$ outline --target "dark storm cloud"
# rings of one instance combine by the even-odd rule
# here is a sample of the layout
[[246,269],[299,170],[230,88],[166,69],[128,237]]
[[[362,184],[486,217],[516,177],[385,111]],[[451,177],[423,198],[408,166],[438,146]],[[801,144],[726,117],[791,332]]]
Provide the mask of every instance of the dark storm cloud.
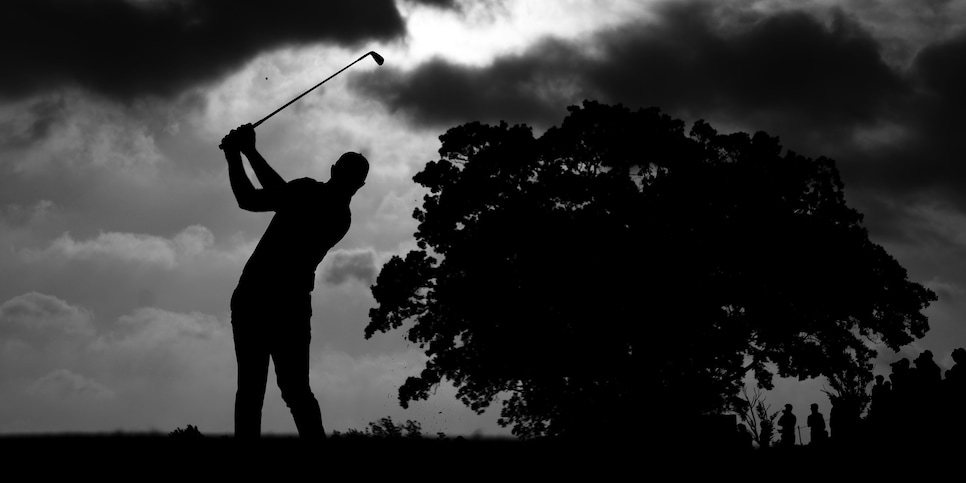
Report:
[[732,116],[784,124],[794,128],[845,127],[876,118],[891,99],[908,95],[909,90],[900,77],[883,63],[876,42],[849,18],[837,12],[828,25],[806,12],[789,11],[769,16],[744,12],[721,12],[710,1],[665,4],[659,12],[660,21],[651,25],[631,25],[597,34],[590,42],[594,50],[575,42],[547,40],[520,55],[502,57],[484,68],[459,66],[439,59],[406,73],[390,69],[359,75],[358,89],[382,99],[392,108],[408,114],[420,124],[440,127],[471,120],[504,120],[543,124],[558,122],[566,105],[587,97],[637,106],[655,105],[672,112],[727,113]]
[[147,94],[169,96],[195,84],[215,79],[262,51],[282,46],[324,42],[355,46],[369,40],[387,40],[404,34],[405,26],[392,0],[357,0],[350,2],[329,2],[294,0],[13,0],[5,2],[0,40],[4,46],[4,75],[0,77],[0,97],[15,98],[67,84],[78,84],[101,94],[124,100]]
[[[541,98],[536,90],[544,88],[538,81],[556,73],[567,74],[566,70],[554,62],[543,61],[543,56],[536,55],[532,57],[501,58],[492,66],[480,68],[458,66],[443,60],[433,60],[408,73],[384,68],[377,76],[357,76],[358,82],[350,83],[356,88],[385,102],[393,109],[406,113],[418,124],[425,126],[442,127],[473,120],[490,122],[504,120],[519,122],[535,121],[540,122],[557,121],[567,105],[558,99]],[[546,42],[538,48],[543,51],[562,50],[568,57],[572,53],[556,42]]]
[[849,170],[852,178],[861,184],[887,190],[895,196],[912,197],[920,196],[923,192],[946,199],[960,210],[966,210],[966,195],[961,191],[966,182],[966,163],[962,162],[963,113],[966,108],[966,61],[966,32],[957,36],[926,47],[914,58],[909,77],[910,85],[916,89],[916,95],[895,101],[894,114],[888,118],[902,128],[901,142],[887,144],[879,149],[864,149],[857,147],[847,151],[846,156],[852,160]]
[[375,262],[375,256],[373,252],[369,251],[354,252],[352,251],[339,251],[329,255],[332,260],[324,267],[323,280],[327,283],[335,285],[341,284],[353,278],[368,285],[374,284],[377,273]]
[[916,57],[915,64],[916,73],[921,77],[924,85],[930,92],[941,96],[948,101],[955,102],[958,107],[962,107],[966,98],[966,92],[963,88],[963,83],[966,79],[966,62],[963,62],[966,51],[966,32],[947,41],[928,46]]
[[907,94],[907,88],[898,76],[884,64],[875,43],[852,19],[836,13],[828,27],[808,13],[791,11],[767,17],[749,18],[725,31],[716,31],[712,26],[716,20],[708,8],[695,3],[691,8],[669,8],[661,27],[641,32],[631,29],[606,36],[603,40],[609,60],[589,74],[591,85],[612,100],[637,105],[657,105],[673,111],[724,112],[739,118],[751,117],[773,122],[788,122],[802,128],[850,126],[875,119],[891,98]]

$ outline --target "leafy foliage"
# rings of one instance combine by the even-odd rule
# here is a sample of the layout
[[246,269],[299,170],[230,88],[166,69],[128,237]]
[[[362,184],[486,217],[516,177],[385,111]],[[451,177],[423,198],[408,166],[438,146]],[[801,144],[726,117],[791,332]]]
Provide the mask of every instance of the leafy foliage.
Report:
[[408,420],[402,423],[396,423],[389,417],[384,417],[377,421],[370,422],[364,431],[360,431],[355,429],[351,429],[344,433],[337,431],[333,432],[333,437],[352,438],[371,438],[394,439],[418,439],[423,437],[421,425],[418,421]]
[[370,422],[368,432],[375,437],[392,438],[418,438],[422,436],[421,429],[421,425],[416,421],[408,420],[401,424],[395,424],[390,417],[385,417],[376,422]]
[[521,436],[570,435],[654,425],[639,415],[659,415],[663,424],[738,407],[742,378],[751,370],[763,388],[771,388],[772,366],[783,376],[812,377],[867,372],[874,341],[895,349],[924,335],[928,323],[920,311],[936,296],[908,278],[906,272],[884,249],[870,241],[860,214],[846,205],[843,185],[832,160],[784,152],[777,138],[762,133],[721,135],[701,120],[686,135],[684,124],[653,108],[639,111],[586,101],[582,107],[572,106],[563,124],[535,139],[529,126],[464,124],[441,135],[440,160],[430,162],[413,179],[430,191],[416,212],[418,249],[388,261],[371,290],[378,305],[371,310],[365,337],[407,325],[406,338],[422,347],[430,358],[423,372],[400,387],[400,404],[426,398],[443,377],[454,383],[463,402],[480,413],[500,396],[504,397],[501,422]]

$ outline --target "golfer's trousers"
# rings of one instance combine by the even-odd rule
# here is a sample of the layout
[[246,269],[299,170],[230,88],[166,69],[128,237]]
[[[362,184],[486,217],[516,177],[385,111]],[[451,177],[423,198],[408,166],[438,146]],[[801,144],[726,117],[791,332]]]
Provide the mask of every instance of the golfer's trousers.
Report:
[[232,302],[232,325],[238,371],[238,387],[236,392],[234,421],[236,438],[256,438],[260,435],[262,409],[268,376],[269,358],[273,361],[282,398],[291,411],[300,437],[325,438],[319,405],[309,386],[309,347],[311,338],[310,325],[311,310],[310,305],[299,304],[300,310],[274,303],[240,302],[237,292]]

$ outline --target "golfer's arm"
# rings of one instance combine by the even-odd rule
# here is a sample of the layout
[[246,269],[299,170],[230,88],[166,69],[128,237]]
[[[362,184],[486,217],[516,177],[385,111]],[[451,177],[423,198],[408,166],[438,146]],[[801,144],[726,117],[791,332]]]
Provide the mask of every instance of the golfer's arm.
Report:
[[259,182],[263,188],[268,189],[276,188],[286,185],[285,181],[268,163],[260,154],[256,149],[253,148],[244,152]]
[[239,152],[226,152],[226,158],[228,161],[229,178],[232,189],[239,207],[247,211],[271,211],[275,208],[271,207],[270,199],[263,190],[256,190],[244,169]]

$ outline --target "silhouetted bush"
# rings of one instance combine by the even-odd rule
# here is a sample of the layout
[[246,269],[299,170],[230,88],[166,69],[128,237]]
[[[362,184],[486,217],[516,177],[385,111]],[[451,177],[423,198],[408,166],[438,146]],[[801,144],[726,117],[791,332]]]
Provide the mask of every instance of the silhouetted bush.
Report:
[[[420,423],[412,420],[407,420],[400,424],[395,423],[390,417],[384,417],[377,421],[369,423],[367,428],[363,431],[353,429],[349,429],[344,433],[337,431],[333,431],[333,437],[338,438],[351,439],[370,438],[393,439],[419,439],[424,437]],[[441,439],[445,438],[444,433],[438,433],[438,438]]]
[[169,437],[181,439],[196,439],[204,437],[197,427],[189,424],[184,428],[177,428],[169,434]]

